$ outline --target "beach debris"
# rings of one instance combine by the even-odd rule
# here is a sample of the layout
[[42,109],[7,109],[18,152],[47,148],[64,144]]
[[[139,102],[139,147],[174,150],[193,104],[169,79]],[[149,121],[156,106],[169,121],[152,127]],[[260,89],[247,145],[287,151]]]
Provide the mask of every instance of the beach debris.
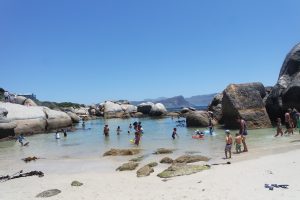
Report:
[[116,171],[131,171],[135,170],[138,166],[139,164],[135,162],[128,162],[130,163],[126,163],[116,169]]
[[273,171],[269,170],[266,170],[266,173],[272,175],[274,174]]
[[173,150],[164,148],[159,148],[159,150],[158,148],[156,152],[153,153],[156,154],[172,154],[173,152]]
[[44,173],[40,171],[33,171],[25,173],[23,173],[23,170],[20,171],[12,175],[1,176],[0,179],[1,182],[3,182],[14,179],[19,178],[27,177],[30,176],[34,176],[43,177],[44,175]]
[[61,191],[57,189],[50,189],[52,190],[48,190],[41,193],[36,196],[38,198],[46,198],[50,197],[55,196],[61,193]]
[[273,188],[277,188],[280,189],[278,188],[286,189],[290,189],[288,188],[289,186],[290,185],[282,184],[281,185],[275,184],[265,184],[264,188],[265,186],[265,188],[271,190],[272,191],[275,189]]
[[33,156],[31,157],[23,158],[22,160],[26,163],[33,161],[37,161],[35,160],[40,159],[35,156]]
[[71,184],[71,186],[78,187],[82,186],[84,184],[78,181],[73,181]]
[[141,156],[134,158],[128,161],[135,162],[141,162],[144,158],[146,156]]
[[106,156],[127,156],[139,154],[141,150],[139,149],[112,149],[108,151],[103,154],[104,158]]
[[198,155],[185,155],[183,156],[182,156],[174,160],[176,161],[173,162],[180,163],[193,163],[202,161],[207,162],[211,159],[204,156]]
[[189,175],[200,172],[204,170],[206,170],[210,169],[210,166],[208,165],[192,165],[182,164],[177,163],[175,164],[174,164],[164,171],[162,173],[158,174],[158,177],[163,178],[169,178],[178,176],[182,176]]
[[169,158],[170,157],[166,157],[164,158],[159,162],[162,164],[172,164],[173,163],[173,159]]
[[173,180],[172,179],[166,178],[161,181],[166,182]]
[[137,171],[137,177],[144,177],[148,176],[155,171],[154,170],[154,169],[148,165],[147,165],[143,167]]
[[229,162],[221,163],[217,163],[211,164],[212,166],[225,165],[230,165],[232,163],[228,161]]

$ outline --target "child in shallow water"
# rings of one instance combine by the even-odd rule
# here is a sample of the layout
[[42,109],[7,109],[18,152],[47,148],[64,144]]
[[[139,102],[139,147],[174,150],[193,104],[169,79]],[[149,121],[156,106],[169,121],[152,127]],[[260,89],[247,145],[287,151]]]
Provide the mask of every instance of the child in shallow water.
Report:
[[237,154],[241,153],[242,138],[240,134],[238,133],[236,133],[235,141],[236,153],[239,153]]

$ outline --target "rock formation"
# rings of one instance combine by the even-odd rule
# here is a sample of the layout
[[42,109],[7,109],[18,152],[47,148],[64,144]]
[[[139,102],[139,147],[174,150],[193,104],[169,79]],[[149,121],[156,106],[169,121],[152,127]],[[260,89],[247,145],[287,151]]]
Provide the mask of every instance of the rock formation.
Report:
[[238,128],[238,124],[236,120],[239,116],[243,118],[247,121],[247,126],[252,129],[255,128],[266,128],[271,127],[271,123],[267,112],[266,111],[265,106],[262,99],[266,96],[265,87],[260,83],[248,83],[246,84],[231,84],[225,89],[223,93],[222,108],[222,112],[224,123],[227,128]]
[[266,101],[266,107],[270,117],[273,122],[279,117],[283,117],[285,111],[289,108],[296,108],[299,112],[300,108],[300,100],[299,102],[300,96],[300,43],[296,44],[292,49],[287,55],[281,68],[277,84],[273,88],[271,92]]

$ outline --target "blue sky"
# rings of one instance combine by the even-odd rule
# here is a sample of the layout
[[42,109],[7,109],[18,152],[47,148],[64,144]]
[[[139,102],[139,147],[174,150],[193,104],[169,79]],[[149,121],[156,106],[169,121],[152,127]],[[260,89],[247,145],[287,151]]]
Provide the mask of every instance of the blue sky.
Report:
[[84,103],[96,103],[108,99],[118,99],[141,100],[145,98],[168,97],[179,95],[189,96],[219,92],[229,84],[259,81],[266,85],[274,85],[278,77],[279,71],[286,55],[291,48],[300,41],[300,1],[296,0],[209,0],[107,0],[103,1],[27,0],[0,0],[0,66],[1,72],[0,87],[19,93],[34,92],[40,100],[63,101],[70,101]]

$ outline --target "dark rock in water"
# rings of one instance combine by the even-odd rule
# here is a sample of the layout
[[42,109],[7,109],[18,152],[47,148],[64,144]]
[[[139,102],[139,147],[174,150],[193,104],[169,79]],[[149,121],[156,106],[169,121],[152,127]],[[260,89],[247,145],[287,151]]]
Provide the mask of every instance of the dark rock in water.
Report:
[[144,113],[142,114],[149,115],[151,110],[154,105],[153,103],[149,102],[147,103],[143,103],[137,106],[137,112]]
[[208,110],[213,112],[213,115],[214,117],[219,123],[223,123],[222,118],[222,107],[223,93],[219,93],[221,94],[217,94],[213,99],[208,108]]
[[71,186],[78,187],[82,186],[84,184],[78,181],[73,181],[71,184]]
[[271,127],[271,123],[267,112],[266,111],[265,106],[262,99],[266,96],[265,87],[260,83],[250,83],[246,84],[232,84],[227,87],[223,93],[222,108],[223,117],[226,128],[239,128],[238,122],[236,121],[238,117],[242,117],[246,120],[248,128],[266,128]]
[[38,198],[46,198],[58,195],[60,192],[61,194],[61,191],[57,189],[51,189],[53,190],[48,190],[41,193],[36,196]]
[[154,170],[154,169],[148,165],[147,165],[143,167],[137,171],[137,177],[144,177],[148,176],[155,171]]
[[196,155],[186,155],[182,156],[176,159],[174,162],[179,163],[193,163],[202,161],[207,162],[210,160],[210,159],[204,156]]
[[121,166],[120,167],[115,170],[117,171],[130,171],[135,170],[138,166],[140,164],[133,162],[128,162],[130,163],[126,163]]
[[[208,127],[209,123],[209,117],[208,112],[204,111],[190,111],[186,116],[186,121],[187,127]],[[217,124],[216,123],[213,119],[213,124]]]
[[106,152],[105,152],[103,156],[127,156],[139,154],[141,150],[139,149],[112,149],[110,150]]
[[174,151],[170,149],[160,148],[159,149],[158,148],[156,152],[153,153],[156,154],[172,154],[173,152]]
[[159,176],[157,177],[164,178],[169,178],[179,176],[189,175],[200,172],[204,170],[210,169],[211,168],[207,165],[201,166],[203,165],[193,165],[179,164],[175,164],[173,165],[161,173],[157,175]]
[[266,101],[266,107],[270,117],[273,122],[279,117],[283,117],[285,112],[290,108],[295,108],[300,111],[300,100],[299,102],[300,96],[300,43],[298,43],[287,55],[282,66],[277,83],[273,88],[271,92]]
[[159,162],[162,164],[172,164],[173,163],[173,159],[169,158],[170,157],[166,157],[164,158]]
[[153,162],[146,165],[150,167],[154,167],[158,166],[158,163],[157,162]]

